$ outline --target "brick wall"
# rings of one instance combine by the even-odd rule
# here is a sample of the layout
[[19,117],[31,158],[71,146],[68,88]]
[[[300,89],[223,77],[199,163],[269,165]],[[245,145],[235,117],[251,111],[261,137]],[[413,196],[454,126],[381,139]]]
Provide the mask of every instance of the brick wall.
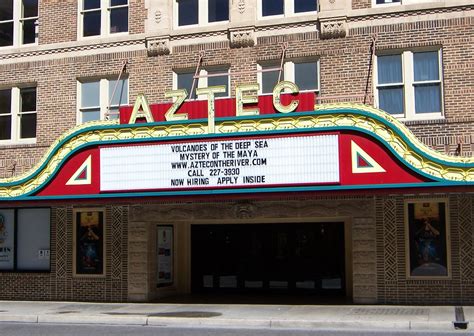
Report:
[[[146,93],[150,102],[164,101],[164,93],[172,88],[172,74],[175,69],[194,68],[201,51],[205,51],[203,65],[229,65],[232,72],[255,70],[257,62],[268,60],[280,60],[282,43],[288,43],[287,58],[315,57],[320,59],[322,96],[338,96],[350,94],[372,97],[373,93],[370,60],[371,34],[377,34],[376,51],[426,47],[443,48],[445,120],[425,122],[407,122],[408,126],[429,146],[452,155],[461,141],[461,155],[469,155],[473,152],[474,142],[471,136],[474,125],[472,107],[474,74],[471,70],[474,44],[469,42],[474,34],[474,18],[452,19],[440,19],[433,21],[419,21],[411,23],[384,25],[382,19],[379,25],[351,29],[345,38],[321,40],[317,32],[265,36],[259,37],[255,47],[231,49],[227,41],[202,44],[193,44],[174,47],[170,56],[147,57],[146,50],[61,58],[45,61],[18,63],[0,65],[0,86],[5,87],[35,82],[38,87],[38,121],[36,146],[5,148],[0,157],[0,176],[12,176],[11,164],[16,166],[14,173],[20,173],[30,168],[42,155],[47,147],[66,130],[75,125],[77,109],[76,103],[77,79],[91,78],[116,77],[124,60],[128,60],[127,72],[130,86],[130,103],[140,93]],[[143,32],[145,12],[143,0],[130,1],[130,29],[132,33]],[[76,13],[75,2],[51,1],[43,1],[40,9],[43,20],[50,20],[51,15],[47,11],[61,11],[65,5],[72,18]],[[256,82],[256,73],[247,73],[231,76],[231,92],[233,95],[236,83]],[[52,23],[42,23],[45,44],[51,42],[46,32],[57,31],[56,22],[62,20],[51,20]],[[71,39],[75,34],[75,24],[69,26],[72,33],[52,34],[61,39]],[[365,20],[371,24],[371,17],[354,19],[356,23]],[[262,26],[259,33],[264,34],[266,28]]]
[[39,2],[39,30],[38,34],[39,44],[45,44],[75,41],[77,38],[77,19],[78,9],[77,0],[43,0]]
[[0,272],[0,287],[7,290],[0,290],[0,300],[47,300],[119,302],[127,300],[128,269],[127,264],[128,246],[127,242],[128,228],[128,208],[120,206],[107,206],[106,211],[106,222],[105,226],[106,234],[105,262],[106,268],[105,277],[73,277],[73,229],[72,206],[66,207],[53,207],[51,213],[51,242],[50,259],[51,271],[42,273],[14,272]]
[[[39,2],[39,45],[63,42],[71,42],[77,40],[78,21],[80,17],[78,14],[78,0],[43,0]],[[147,14],[144,4],[144,0],[129,0],[129,34],[135,34],[144,33],[144,27]]]
[[372,0],[353,0],[352,3],[352,8],[354,9],[358,9],[371,8],[372,6]]
[[[417,279],[409,278],[407,272],[407,253],[406,228],[404,218],[404,206],[405,198],[401,196],[381,197],[377,199],[377,285],[377,298],[379,303],[400,304],[418,304],[422,302],[426,304],[474,304],[474,276],[471,263],[474,256],[473,243],[473,233],[472,222],[474,218],[474,197],[462,194],[444,195],[438,194],[436,198],[445,198],[449,203],[448,214],[450,245],[450,259],[448,253],[448,258],[452,268],[450,276],[445,279]],[[431,196],[425,196],[417,198],[427,200]],[[410,197],[411,201],[416,197]]]

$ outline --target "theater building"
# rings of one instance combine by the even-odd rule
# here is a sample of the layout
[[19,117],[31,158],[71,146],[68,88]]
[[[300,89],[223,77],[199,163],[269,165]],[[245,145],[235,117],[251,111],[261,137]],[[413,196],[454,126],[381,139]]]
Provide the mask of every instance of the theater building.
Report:
[[0,3],[0,252],[0,299],[124,302],[164,302],[169,297],[194,295],[214,297],[231,293],[251,297],[301,296],[315,304],[332,299],[359,304],[474,304],[474,162],[473,69],[474,5],[472,1],[382,0],[329,0],[313,1],[115,0],[43,1],[9,0]]

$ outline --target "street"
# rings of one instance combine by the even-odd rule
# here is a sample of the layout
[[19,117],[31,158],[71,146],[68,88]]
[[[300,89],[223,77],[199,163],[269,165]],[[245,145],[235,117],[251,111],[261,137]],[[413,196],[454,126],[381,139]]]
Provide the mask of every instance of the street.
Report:
[[423,336],[437,336],[459,334],[473,334],[468,331],[454,330],[449,332],[427,331],[405,331],[373,330],[369,331],[359,330],[315,330],[293,329],[229,329],[219,328],[215,329],[203,328],[176,328],[152,326],[122,326],[100,325],[73,325],[51,324],[21,323],[0,323],[0,335],[5,336],[57,336],[61,335],[76,336],[92,336],[99,335],[104,336],[139,335],[182,336],[180,335],[193,336],[252,336],[256,335],[269,336],[335,336],[375,336],[379,335],[394,336],[406,336],[410,335]]

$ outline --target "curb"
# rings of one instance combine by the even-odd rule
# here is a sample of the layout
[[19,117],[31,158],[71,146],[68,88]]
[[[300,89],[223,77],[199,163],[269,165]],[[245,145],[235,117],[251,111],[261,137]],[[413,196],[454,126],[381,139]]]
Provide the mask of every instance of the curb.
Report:
[[341,321],[306,320],[264,319],[193,318],[171,317],[162,317],[139,315],[122,315],[118,316],[100,315],[64,314],[44,314],[36,315],[32,314],[20,315],[4,315],[0,314],[0,322],[24,323],[67,324],[111,325],[157,326],[172,327],[177,327],[224,328],[233,329],[238,328],[253,329],[318,329],[322,330],[333,329],[351,329],[374,330],[386,329],[397,330],[413,330],[420,331],[424,330],[449,331],[453,331],[454,327],[452,322],[444,321],[359,321],[355,320]]
[[23,315],[5,315],[1,314],[0,317],[0,322],[7,322],[26,323],[38,323],[38,315],[27,314]]
[[96,324],[119,325],[147,325],[147,316],[132,315],[122,316],[94,315],[64,315],[53,314],[49,315],[38,315],[38,323],[70,324]]
[[148,317],[148,325],[153,326],[192,327],[205,327],[228,328],[238,328],[242,327],[251,328],[272,328],[272,320],[258,320],[254,319],[250,320],[246,319],[226,319],[196,318],[191,318],[157,317]]

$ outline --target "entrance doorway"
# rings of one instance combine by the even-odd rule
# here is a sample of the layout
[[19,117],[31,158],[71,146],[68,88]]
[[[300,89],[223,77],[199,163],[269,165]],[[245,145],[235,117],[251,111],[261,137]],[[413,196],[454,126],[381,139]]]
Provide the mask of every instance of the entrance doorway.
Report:
[[318,296],[345,297],[345,258],[344,223],[330,223],[247,224],[225,225],[191,225],[191,284],[193,293],[249,293],[262,294],[266,293],[285,294],[313,294]]

